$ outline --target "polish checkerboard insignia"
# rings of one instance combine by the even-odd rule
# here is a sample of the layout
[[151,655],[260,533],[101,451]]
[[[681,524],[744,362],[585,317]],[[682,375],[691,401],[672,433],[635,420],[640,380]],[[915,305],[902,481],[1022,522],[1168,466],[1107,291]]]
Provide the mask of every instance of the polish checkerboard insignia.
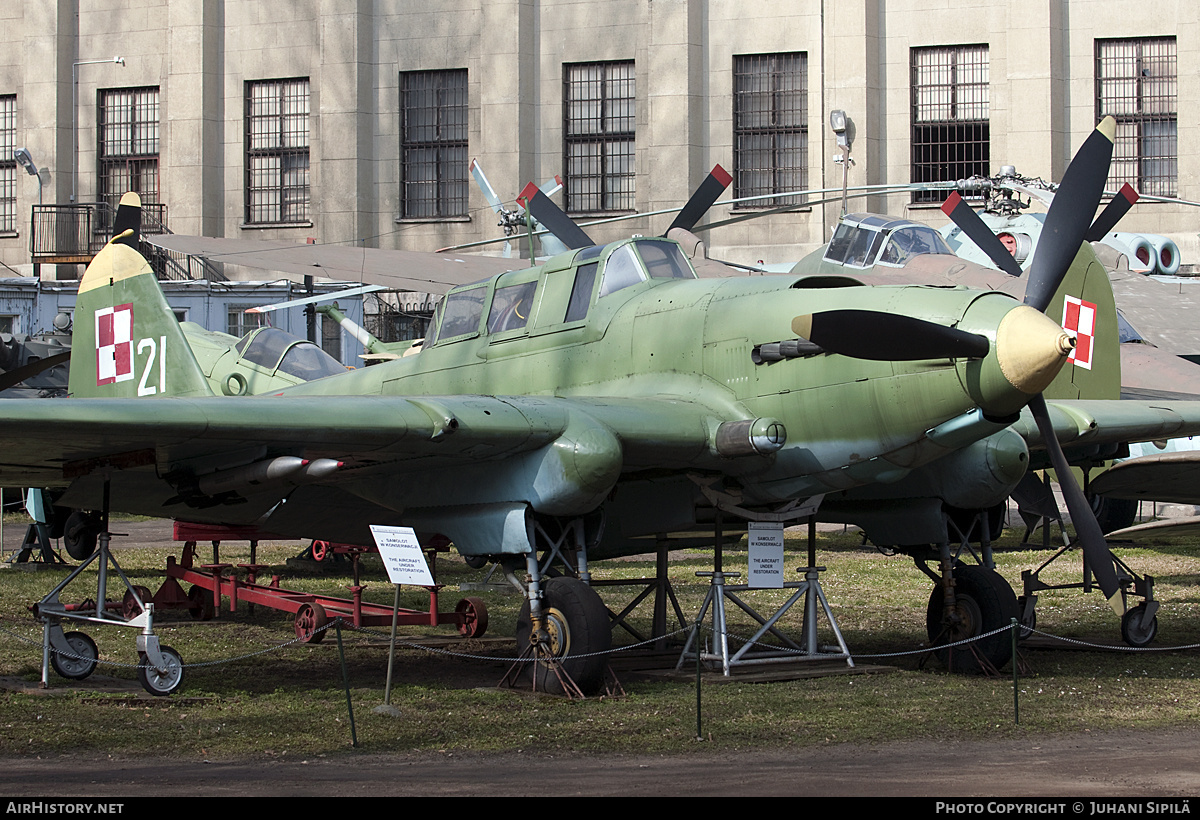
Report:
[[131,302],[123,305],[98,310],[95,314],[96,361],[97,385],[102,386],[132,379],[134,374],[133,365],[134,352],[132,336],[133,320],[133,306]]
[[1076,365],[1091,370],[1092,360],[1095,341],[1095,325],[1097,305],[1068,295],[1065,299],[1062,327],[1076,337],[1076,347],[1068,358]]

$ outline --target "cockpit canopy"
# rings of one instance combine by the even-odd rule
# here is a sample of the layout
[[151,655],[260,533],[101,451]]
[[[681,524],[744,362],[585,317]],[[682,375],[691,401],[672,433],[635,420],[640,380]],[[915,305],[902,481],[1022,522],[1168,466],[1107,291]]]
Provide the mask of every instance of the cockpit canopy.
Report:
[[915,256],[927,254],[955,255],[944,239],[933,228],[906,220],[871,214],[851,214],[842,218],[823,256],[825,261],[852,268],[867,268],[876,265],[902,267]]
[[[659,238],[635,238],[603,245],[589,247],[550,259],[542,267],[504,273],[492,279],[450,290],[439,309],[424,347],[485,334],[495,335],[524,330],[531,322],[542,328],[579,322],[586,318],[592,304],[640,283],[679,279],[696,279],[696,273],[677,242]],[[545,293],[538,297],[539,285]]]
[[345,372],[346,368],[339,362],[313,343],[300,339],[275,327],[264,327],[250,331],[237,342],[235,347],[242,360],[260,367],[267,371],[283,373],[307,381]]

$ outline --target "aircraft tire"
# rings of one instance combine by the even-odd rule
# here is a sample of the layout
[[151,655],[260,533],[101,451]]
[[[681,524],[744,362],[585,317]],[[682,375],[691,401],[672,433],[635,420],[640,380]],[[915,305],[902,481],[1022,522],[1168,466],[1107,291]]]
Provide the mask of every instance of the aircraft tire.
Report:
[[52,651],[50,661],[55,672],[64,678],[72,680],[82,680],[90,676],[96,668],[98,659],[98,650],[93,640],[85,632],[73,631],[65,634],[66,641],[75,657],[67,657]]
[[1126,644],[1132,647],[1143,647],[1149,645],[1156,637],[1158,628],[1157,617],[1153,617],[1148,625],[1143,625],[1142,621],[1147,605],[1143,603],[1136,607],[1129,609],[1122,618],[1121,627],[1122,637]]
[[[578,579],[567,577],[552,577],[545,581],[543,602],[548,612],[551,647],[556,656],[562,658],[561,668],[586,696],[600,690],[607,661],[605,654],[611,647],[611,632],[607,609],[598,595],[592,588]],[[540,691],[562,695],[567,694],[553,668],[545,662],[522,663],[521,681],[532,684],[536,675],[536,688]],[[529,603],[527,599],[518,617],[516,635],[519,654],[531,646],[532,626]]]
[[96,548],[100,527],[99,521],[95,514],[83,511],[75,511],[69,515],[64,525],[62,538],[63,544],[71,558],[77,561],[84,561],[93,554]]
[[[1011,635],[1005,630],[971,644],[947,649],[944,645],[987,633],[1010,625],[1013,618],[1020,618],[1020,613],[1015,594],[1007,582],[996,572],[981,566],[958,564],[954,570],[956,600],[962,624],[950,625],[944,622],[944,595],[940,586],[935,586],[930,598],[927,613],[927,633],[937,655],[952,671],[978,673],[986,670],[987,664],[999,670],[1011,660]],[[987,662],[982,664],[977,654]]]
[[170,646],[160,646],[159,651],[163,656],[167,667],[161,671],[151,667],[146,653],[139,653],[138,680],[146,691],[153,696],[166,696],[174,693],[182,683],[184,672],[184,668],[181,658]]
[[1138,509],[1138,501],[1130,499],[1121,499],[1098,495],[1089,495],[1089,501],[1102,532],[1106,534],[1132,525],[1135,521]]

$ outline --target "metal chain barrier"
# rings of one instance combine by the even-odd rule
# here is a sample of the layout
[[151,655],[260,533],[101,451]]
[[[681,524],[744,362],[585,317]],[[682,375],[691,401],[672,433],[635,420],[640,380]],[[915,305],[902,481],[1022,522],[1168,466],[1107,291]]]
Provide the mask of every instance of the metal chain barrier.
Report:
[[[1174,646],[1148,647],[1115,646],[1059,636],[1036,629],[1019,627],[1024,633],[1090,649],[1131,652],[1168,652],[1200,648],[1200,643]],[[895,658],[926,654],[932,651],[962,647],[1011,630],[1012,626],[1004,626],[976,636],[949,643],[896,652],[851,654],[852,660]],[[455,651],[426,645],[416,641],[397,638],[395,645],[436,655],[463,660],[511,663],[536,663],[534,658],[509,658]],[[184,664],[184,668],[198,668],[216,666],[247,660],[287,648],[305,641],[298,637],[269,647],[224,659]],[[653,643],[690,632],[693,627],[689,625],[662,636],[600,652],[573,655],[574,659],[616,654],[636,650]],[[338,617],[312,631],[316,633],[333,628],[340,622],[343,628],[356,632],[376,642],[390,642],[390,636],[364,627],[356,627]],[[0,625],[0,632],[42,651],[42,640],[34,640]],[[807,657],[806,651],[756,641],[756,645],[781,653]],[[97,659],[95,664],[126,669],[141,669],[143,664]],[[61,657],[82,660],[90,659],[64,651],[50,649]],[[728,637],[746,644],[749,639],[737,633],[727,632]],[[714,634],[712,628],[704,625],[702,632],[708,635]]]

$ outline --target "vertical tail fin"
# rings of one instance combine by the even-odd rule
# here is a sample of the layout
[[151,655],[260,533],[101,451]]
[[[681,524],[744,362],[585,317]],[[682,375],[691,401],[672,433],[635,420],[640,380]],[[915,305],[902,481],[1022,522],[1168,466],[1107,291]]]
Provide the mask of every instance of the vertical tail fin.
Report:
[[166,301],[148,261],[128,242],[136,236],[140,215],[140,200],[135,192],[123,195],[115,223],[122,229],[95,257],[81,279],[74,317],[69,392],[73,397],[116,398],[171,395],[213,395],[172,310]]

